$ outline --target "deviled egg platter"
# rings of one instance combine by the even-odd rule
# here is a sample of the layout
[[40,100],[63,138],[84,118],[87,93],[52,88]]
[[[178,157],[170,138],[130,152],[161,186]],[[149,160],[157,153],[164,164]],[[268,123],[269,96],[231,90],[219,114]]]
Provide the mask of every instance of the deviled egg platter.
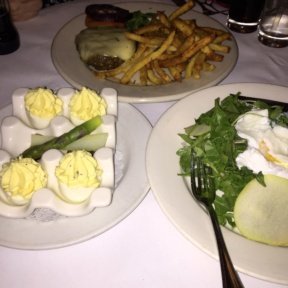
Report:
[[46,88],[20,88],[15,90],[12,96],[12,115],[4,118],[1,125],[0,174],[0,215],[12,218],[23,218],[32,214],[35,209],[48,208],[61,215],[68,216],[81,216],[89,213],[98,207],[108,206],[112,202],[114,186],[114,155],[116,144],[117,92],[110,88],[104,88],[99,95],[93,90],[83,87],[80,91],[72,88],[62,88],[56,91]]

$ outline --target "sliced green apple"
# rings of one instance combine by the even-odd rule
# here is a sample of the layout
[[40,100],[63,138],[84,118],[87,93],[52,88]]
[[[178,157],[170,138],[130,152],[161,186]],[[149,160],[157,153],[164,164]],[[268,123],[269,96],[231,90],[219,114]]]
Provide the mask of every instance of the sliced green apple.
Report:
[[[83,137],[71,143],[65,147],[65,149],[70,150],[80,150],[95,151],[100,148],[105,146],[107,141],[108,135],[108,133],[98,133],[96,134],[92,134],[86,135]],[[53,136],[47,136],[36,134],[32,134],[31,141],[31,146],[38,145],[42,144],[54,138]]]
[[280,246],[288,246],[288,179],[287,179],[273,175],[265,175],[264,180],[265,178],[266,188],[255,179],[248,183],[239,195],[236,201],[234,209],[234,216],[237,227],[242,235],[249,239],[271,245]]

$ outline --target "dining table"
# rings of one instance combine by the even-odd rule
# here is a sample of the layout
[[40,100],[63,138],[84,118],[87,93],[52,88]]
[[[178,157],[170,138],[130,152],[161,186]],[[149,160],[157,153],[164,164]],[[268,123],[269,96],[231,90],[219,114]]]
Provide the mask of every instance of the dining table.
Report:
[[[32,242],[29,248],[13,246],[6,242],[0,246],[0,286],[4,288],[49,288],[53,287],[82,288],[98,287],[105,288],[142,288],[176,288],[211,288],[222,287],[221,272],[218,258],[210,255],[193,243],[178,229],[161,208],[152,189],[147,184],[144,195],[137,205],[107,229],[96,235],[77,241],[53,247],[34,247]],[[54,66],[51,55],[51,48],[54,38],[59,30],[74,17],[84,12],[88,4],[105,2],[100,0],[87,1],[74,0],[41,9],[35,17],[25,21],[14,23],[20,37],[20,48],[11,54],[0,55],[0,108],[2,109],[11,104],[11,96],[14,90],[21,87],[47,87],[54,89],[72,86]],[[257,31],[245,34],[230,31],[236,41],[238,49],[237,62],[226,77],[214,85],[222,85],[234,83],[262,83],[288,87],[288,48],[271,48],[260,43],[257,38]],[[171,101],[154,101],[127,103],[146,117],[152,130],[163,114],[181,100],[172,98]],[[275,288],[288,287],[288,280],[270,279],[244,271],[238,271],[245,288]],[[227,15],[220,13],[209,16],[225,26]],[[177,7],[171,0],[156,0],[155,3]],[[21,230],[21,234],[14,230],[15,242],[26,232]],[[202,13],[201,7],[195,3],[194,10]],[[221,10],[228,8],[215,4]],[[47,225],[47,235],[49,232],[51,223]],[[116,3],[121,1],[110,0],[109,3]],[[191,219],[191,225],[198,219]],[[144,1],[134,0],[133,3]],[[60,233],[70,233],[64,230]]]

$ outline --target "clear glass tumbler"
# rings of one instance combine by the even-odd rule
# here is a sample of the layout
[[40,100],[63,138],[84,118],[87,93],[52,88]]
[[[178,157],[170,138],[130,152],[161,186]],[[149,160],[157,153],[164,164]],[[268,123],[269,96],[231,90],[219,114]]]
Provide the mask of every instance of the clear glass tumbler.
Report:
[[288,0],[266,0],[259,25],[258,38],[260,42],[266,45],[271,47],[275,47],[279,48],[288,46]]

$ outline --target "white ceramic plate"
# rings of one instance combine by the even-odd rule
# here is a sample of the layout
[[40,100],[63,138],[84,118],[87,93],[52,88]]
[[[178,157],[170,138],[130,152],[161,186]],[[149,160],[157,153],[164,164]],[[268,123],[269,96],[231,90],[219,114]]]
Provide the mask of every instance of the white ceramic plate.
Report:
[[[272,98],[283,102],[287,101],[288,88],[270,85],[260,84],[247,84],[236,84],[222,85],[205,89],[190,95],[179,101],[166,112],[161,118],[152,131],[148,144],[146,158],[146,167],[151,188],[164,212],[180,231],[194,244],[213,257],[218,258],[214,235],[210,221],[207,215],[204,211],[194,200],[190,195],[186,185],[182,177],[176,175],[180,172],[179,164],[179,159],[175,152],[181,147],[182,139],[177,135],[184,132],[183,128],[191,125],[200,114],[209,110],[214,106],[214,99],[218,97],[223,98],[231,93],[236,93],[240,91],[243,95],[266,98]],[[280,247],[273,247],[248,240],[241,236],[223,227],[224,237],[236,268],[240,271],[259,278],[266,280],[284,284],[288,284],[288,275],[287,271],[288,263],[288,248]]]
[[[151,125],[141,113],[129,104],[119,103],[119,111],[117,124],[116,169],[116,181],[117,185],[113,195],[113,199],[110,206],[96,209],[88,215],[80,217],[66,217],[50,214],[50,211],[40,210],[36,217],[30,217],[27,219],[15,219],[0,217],[0,245],[8,247],[23,249],[47,249],[65,246],[80,242],[96,236],[114,226],[132,212],[144,198],[149,190],[149,186],[145,169],[145,154],[146,146],[151,129]],[[0,122],[6,116],[11,115],[11,105],[0,111]]]
[[[97,79],[93,74],[80,59],[74,43],[75,36],[83,29],[85,28],[84,23],[85,15],[81,14],[73,19],[62,27],[55,37],[52,45],[52,49],[51,53],[53,62],[56,68],[65,80],[78,89],[84,86],[100,91],[103,87],[108,87],[115,88],[118,92],[118,99],[123,102],[159,102],[176,100],[181,98],[194,91],[207,87],[214,86],[220,82],[230,73],[237,61],[238,55],[238,47],[233,37],[231,41],[224,42],[231,47],[230,53],[225,56],[223,62],[216,64],[217,68],[212,72],[207,72],[198,80],[184,80],[180,82],[164,85],[145,87],[138,86],[123,85],[107,80]],[[142,2],[131,2],[129,3],[117,3],[117,6],[134,11],[140,10],[144,12],[166,11],[167,15],[176,9],[175,5],[172,6],[158,3]],[[203,26],[208,26],[228,30],[224,26],[215,20],[198,12],[192,11],[187,12],[183,18],[196,19],[198,25]]]

